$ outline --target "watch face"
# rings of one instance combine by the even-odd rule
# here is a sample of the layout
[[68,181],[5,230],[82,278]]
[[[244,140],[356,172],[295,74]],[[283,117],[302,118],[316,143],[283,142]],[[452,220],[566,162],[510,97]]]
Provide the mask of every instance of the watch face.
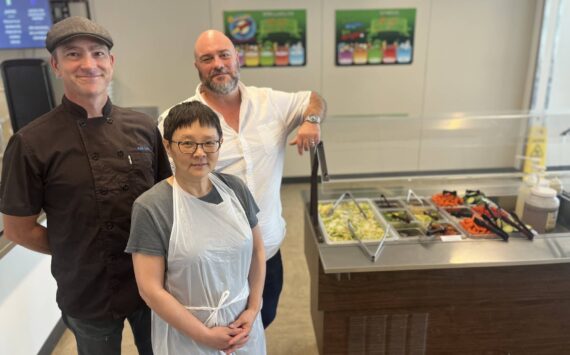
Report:
[[315,115],[308,115],[310,116],[306,117],[305,121],[307,121],[311,123],[320,123],[320,117]]

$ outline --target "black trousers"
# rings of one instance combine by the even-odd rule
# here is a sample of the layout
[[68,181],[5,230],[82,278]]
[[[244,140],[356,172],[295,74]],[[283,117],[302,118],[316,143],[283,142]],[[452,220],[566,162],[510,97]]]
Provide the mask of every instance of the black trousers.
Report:
[[261,311],[261,317],[264,328],[266,328],[272,323],[276,316],[277,308],[279,299],[283,285],[283,267],[280,249],[275,255],[266,261],[266,272],[265,283],[263,293],[263,303]]
[[[125,318],[113,320],[82,320],[71,317],[62,312],[62,318],[67,327],[74,333],[76,340],[79,355],[117,355],[121,354],[121,350],[122,334]],[[152,355],[153,353],[151,342],[151,312],[149,308],[145,306],[126,317],[130,324],[132,329],[136,346],[140,355]]]

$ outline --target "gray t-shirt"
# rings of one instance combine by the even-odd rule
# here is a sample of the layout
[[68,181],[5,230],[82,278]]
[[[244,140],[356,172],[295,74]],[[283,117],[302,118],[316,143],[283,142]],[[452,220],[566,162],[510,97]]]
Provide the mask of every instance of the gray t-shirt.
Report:
[[[173,224],[173,189],[166,179],[155,185],[137,198],[133,204],[130,234],[125,252],[130,253],[136,252],[143,254],[167,257],[171,232]],[[258,223],[257,214],[259,209],[251,193],[245,184],[236,176],[219,173],[213,173],[218,177],[229,187],[234,191],[244,210],[251,228],[255,227]],[[222,203],[222,198],[214,186],[211,191],[199,199],[205,202],[216,204]]]

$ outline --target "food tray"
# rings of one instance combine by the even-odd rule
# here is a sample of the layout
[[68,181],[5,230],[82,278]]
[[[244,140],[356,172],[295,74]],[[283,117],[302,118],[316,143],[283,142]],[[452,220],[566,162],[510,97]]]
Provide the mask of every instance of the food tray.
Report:
[[406,197],[402,197],[401,200],[404,205],[404,206],[409,207],[415,206],[416,207],[433,207],[433,205],[430,199],[428,198],[421,197],[418,199],[412,198],[408,201]]
[[404,240],[415,239],[419,238],[426,237],[425,230],[420,224],[414,223],[416,224],[408,224],[404,226],[397,227],[395,230],[400,240]]
[[[465,232],[456,225],[449,215],[442,213],[440,208],[431,203],[430,199],[413,194],[409,201],[405,196],[387,199],[390,202],[399,201],[398,205],[404,206],[399,208],[381,208],[378,203],[386,200],[384,199],[375,199],[374,202],[380,213],[385,221],[393,226],[395,234],[397,234],[397,240],[402,241],[409,241],[440,240],[440,236],[445,233],[437,233],[433,235],[427,235],[427,229],[430,222],[443,224],[450,227],[445,230],[453,229],[456,233],[446,235],[451,236],[460,236],[462,239],[467,238]],[[404,222],[400,216],[404,219],[409,219],[409,223]],[[402,215],[393,219],[393,214]]]
[[436,208],[432,207],[425,207],[411,206],[408,208],[414,219],[417,220],[425,229],[430,223],[447,222],[447,218]]
[[455,207],[440,208],[443,213],[448,215],[449,219],[453,221],[455,225],[459,228],[461,232],[465,234],[468,238],[475,239],[496,239],[501,240],[501,237],[493,233],[474,234],[470,232],[462,226],[462,221],[471,217],[467,216],[468,212],[473,217],[473,213],[469,207],[465,206]]
[[[375,207],[371,199],[357,198],[356,201],[368,216],[367,223],[362,216],[351,200],[342,200],[335,210],[332,216],[326,216],[329,207],[331,209],[336,200],[327,200],[319,201],[318,207],[319,215],[319,224],[326,243],[330,245],[338,245],[357,244],[358,240],[353,239],[347,225],[348,218],[350,219],[354,227],[357,234],[362,237],[363,243],[375,244],[379,243],[388,225]],[[394,232],[391,229],[386,237],[386,241],[396,239]],[[366,233],[366,231],[374,231],[375,228],[380,228],[382,232],[374,233]],[[368,238],[371,234],[376,239]],[[348,210],[347,205],[352,205]],[[366,227],[362,228],[364,222]]]
[[403,228],[408,226],[413,227],[413,225],[417,224],[414,218],[407,209],[396,209],[394,210],[381,210],[380,212],[385,221],[392,225],[395,228]]
[[441,228],[442,230],[437,232],[433,232],[432,234],[426,236],[427,239],[436,239],[441,240],[441,237],[459,237],[462,239],[466,238],[466,234],[459,228],[454,224],[449,221],[442,222],[437,222],[432,224],[433,230],[437,230]]
[[404,205],[402,201],[398,198],[388,198],[384,199],[383,198],[379,199],[374,199],[375,207],[381,210],[388,209],[399,209],[404,208]]

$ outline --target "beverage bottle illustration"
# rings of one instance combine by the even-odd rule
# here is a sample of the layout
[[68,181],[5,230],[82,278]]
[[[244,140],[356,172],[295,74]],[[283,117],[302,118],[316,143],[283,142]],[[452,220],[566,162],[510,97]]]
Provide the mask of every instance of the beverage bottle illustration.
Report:
[[274,43],[275,51],[275,64],[278,66],[285,66],[289,65],[289,44],[279,45],[281,44]]
[[388,64],[397,62],[396,61],[396,57],[397,45],[398,44],[394,43],[393,44],[389,44],[384,46],[383,57],[383,63],[387,63]]
[[382,59],[382,51],[381,42],[378,40],[374,40],[370,45],[368,51],[368,63],[371,64],[377,64],[381,63]]
[[245,52],[245,66],[249,67],[258,66],[259,66],[260,62],[259,57],[259,49],[257,44],[248,44],[250,45],[246,45]]
[[339,65],[352,65],[353,61],[353,49],[351,45],[347,43],[341,41],[338,45],[337,59]]
[[303,65],[305,62],[305,50],[302,43],[300,42],[295,43],[297,44],[292,45],[289,49],[289,61],[290,65],[294,66]]
[[271,42],[265,42],[261,50],[260,57],[260,62],[261,66],[273,66],[275,63],[275,57],[273,49],[273,46]]
[[353,60],[354,64],[366,64],[368,59],[368,44],[366,43],[355,43],[354,45]]
[[412,48],[409,40],[406,40],[406,41],[398,46],[397,51],[397,62],[400,63],[407,63],[411,62],[412,56]]

